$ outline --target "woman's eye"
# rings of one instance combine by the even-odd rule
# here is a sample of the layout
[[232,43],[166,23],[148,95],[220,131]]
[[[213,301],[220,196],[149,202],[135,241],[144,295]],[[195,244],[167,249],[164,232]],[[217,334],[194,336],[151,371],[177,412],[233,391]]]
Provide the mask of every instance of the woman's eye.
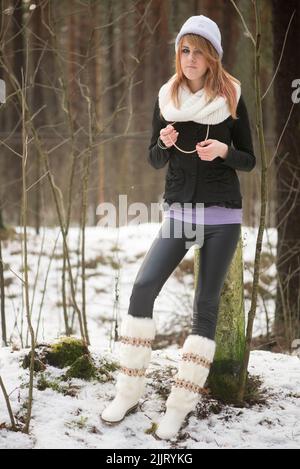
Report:
[[[189,53],[189,50],[187,49],[183,49],[182,52],[184,53],[188,52],[186,53]],[[198,50],[200,51],[196,51],[196,52],[198,55],[202,55],[202,51]]]

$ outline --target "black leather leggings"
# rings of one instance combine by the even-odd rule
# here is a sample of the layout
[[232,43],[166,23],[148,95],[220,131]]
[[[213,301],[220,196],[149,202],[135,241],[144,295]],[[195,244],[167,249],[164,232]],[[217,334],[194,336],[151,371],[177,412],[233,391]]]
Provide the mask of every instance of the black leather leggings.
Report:
[[[144,259],[134,283],[131,295],[128,314],[137,317],[152,317],[154,302],[164,284],[193,244],[198,244],[200,248],[200,271],[198,277],[198,283],[194,298],[193,313],[192,334],[197,334],[214,340],[218,314],[220,296],[227,272],[234,255],[241,232],[241,224],[201,225],[197,225],[170,218],[165,218],[159,231]],[[197,230],[193,239],[190,235],[191,231],[186,235],[186,228]],[[170,229],[170,236],[165,237],[166,229]],[[199,233],[203,235],[199,244]],[[182,230],[182,234],[179,238],[178,235]],[[185,244],[188,240],[189,245]]]

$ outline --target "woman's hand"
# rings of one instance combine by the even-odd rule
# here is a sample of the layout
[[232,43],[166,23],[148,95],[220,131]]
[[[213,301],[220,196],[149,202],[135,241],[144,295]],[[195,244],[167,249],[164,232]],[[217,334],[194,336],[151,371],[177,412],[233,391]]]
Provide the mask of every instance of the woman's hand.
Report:
[[170,147],[174,144],[172,143],[176,143],[178,137],[178,133],[171,124],[168,124],[166,127],[160,130],[160,139],[164,144],[165,146],[169,148]]
[[211,161],[218,157],[219,156],[225,159],[227,155],[228,151],[228,145],[224,143],[214,139],[208,139],[197,143],[196,148],[198,155],[201,159],[202,160]]

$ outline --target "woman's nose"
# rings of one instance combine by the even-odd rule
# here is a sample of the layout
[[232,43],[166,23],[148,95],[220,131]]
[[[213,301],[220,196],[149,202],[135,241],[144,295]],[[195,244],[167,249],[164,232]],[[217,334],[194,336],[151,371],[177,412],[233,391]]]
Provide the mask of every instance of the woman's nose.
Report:
[[194,62],[196,58],[196,53],[189,53],[189,57],[191,61],[192,60]]

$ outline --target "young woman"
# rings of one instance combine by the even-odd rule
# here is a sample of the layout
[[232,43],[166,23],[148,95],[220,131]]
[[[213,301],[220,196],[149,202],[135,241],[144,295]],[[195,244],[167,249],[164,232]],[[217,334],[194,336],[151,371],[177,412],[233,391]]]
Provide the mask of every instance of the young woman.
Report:
[[177,375],[166,403],[166,412],[156,429],[156,436],[162,439],[175,437],[185,418],[197,405],[215,353],[215,335],[221,291],[240,236],[242,219],[242,198],[236,170],[251,171],[256,165],[247,110],[241,92],[240,82],[224,70],[221,61],[223,53],[219,28],[211,19],[202,15],[190,17],[183,25],[175,40],[175,63],[176,73],[160,88],[154,109],[153,120],[153,129],[148,158],[151,165],[158,170],[168,164],[164,196],[165,218],[158,234],[144,260],[133,285],[128,314],[121,323],[120,352],[121,371],[116,384],[116,397],[102,413],[102,420],[110,424],[119,422],[130,412],[136,408],[145,388],[145,372],[151,357],[151,343],[155,336],[155,324],[153,318],[154,301],[166,281],[188,251],[191,231],[200,248],[201,263],[193,309],[192,331],[185,341]]

